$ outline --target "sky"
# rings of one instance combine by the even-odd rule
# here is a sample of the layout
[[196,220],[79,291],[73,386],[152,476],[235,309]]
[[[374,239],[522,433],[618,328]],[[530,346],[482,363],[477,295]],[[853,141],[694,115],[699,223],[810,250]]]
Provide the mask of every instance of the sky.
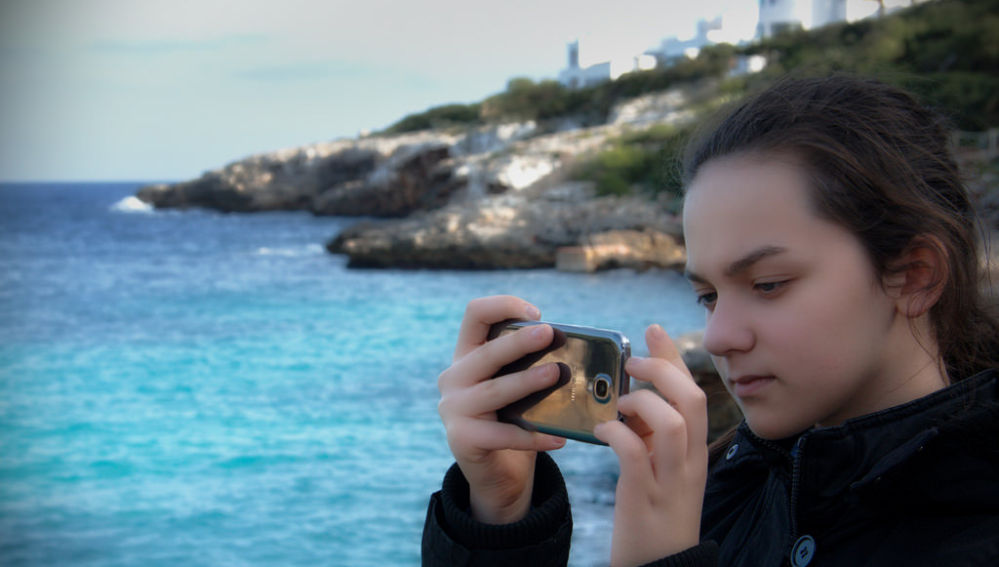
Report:
[[566,44],[579,39],[581,64],[632,58],[670,36],[693,37],[698,19],[723,15],[734,40],[753,36],[758,0],[491,0],[230,0],[0,0],[0,181],[178,181],[200,176],[204,172],[256,153],[342,138],[384,128],[406,115],[443,104],[476,102],[504,90],[510,77],[553,78],[566,64]]

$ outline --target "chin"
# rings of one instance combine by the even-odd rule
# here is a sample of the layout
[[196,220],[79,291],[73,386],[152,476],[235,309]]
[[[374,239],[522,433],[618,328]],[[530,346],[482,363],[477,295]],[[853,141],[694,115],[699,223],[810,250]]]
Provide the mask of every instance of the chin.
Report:
[[792,437],[805,431],[812,426],[771,419],[761,418],[755,418],[750,414],[746,414],[746,420],[747,424],[754,434],[763,439],[774,441]]

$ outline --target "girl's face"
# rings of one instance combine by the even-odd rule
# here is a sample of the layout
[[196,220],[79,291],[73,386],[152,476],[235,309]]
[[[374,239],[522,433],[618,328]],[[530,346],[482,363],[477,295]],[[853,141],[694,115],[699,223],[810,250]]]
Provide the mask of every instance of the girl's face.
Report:
[[814,425],[835,425],[847,419],[913,399],[906,386],[919,371],[908,358],[926,360],[906,320],[896,312],[896,300],[878,279],[860,241],[843,227],[817,217],[811,208],[804,171],[789,159],[770,159],[753,155],[718,158],[703,165],[688,190],[683,215],[688,256],[687,275],[706,310],[704,343],[731,394],[735,397],[753,431],[762,437],[776,439],[794,435]]

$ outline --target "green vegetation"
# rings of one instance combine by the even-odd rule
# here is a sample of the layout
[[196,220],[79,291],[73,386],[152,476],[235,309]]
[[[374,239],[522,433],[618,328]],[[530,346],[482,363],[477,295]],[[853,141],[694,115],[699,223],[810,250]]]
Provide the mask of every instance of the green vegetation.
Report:
[[407,116],[387,129],[385,133],[400,133],[425,129],[514,120],[534,120],[544,123],[567,119],[587,126],[605,121],[614,105],[633,97],[727,74],[735,56],[762,54],[768,58],[768,67],[760,74],[727,83],[729,87],[744,91],[790,72],[806,75],[825,74],[837,71],[873,75],[913,90],[931,103],[948,110],[961,129],[980,130],[999,125],[999,38],[999,0],[938,0],[917,5],[884,18],[873,18],[850,24],[838,24],[811,31],[792,31],[743,48],[724,44],[703,49],[696,59],[684,60],[666,69],[628,73],[614,81],[585,89],[571,90],[552,80],[534,81],[525,77],[510,80],[505,91],[476,104],[449,104]]
[[388,134],[397,134],[422,130],[448,128],[458,126],[465,126],[480,123],[481,104],[475,103],[466,105],[460,104],[452,104],[435,107],[424,112],[407,116],[384,131]]
[[535,120],[543,126],[565,120],[586,126],[604,123],[615,105],[628,99],[654,92],[665,90],[673,86],[720,76],[729,69],[736,47],[724,44],[705,48],[697,59],[681,61],[668,69],[635,72],[626,74],[616,80],[583,89],[568,89],[552,79],[536,82],[529,78],[520,77],[509,80],[505,91],[489,97],[479,105],[445,105],[407,116],[387,129],[385,133],[393,134],[460,124],[471,125],[517,120]]
[[680,129],[665,125],[657,125],[650,128],[631,132],[615,140],[611,147],[576,169],[575,177],[595,181],[597,195],[625,195],[638,191],[652,197],[663,196],[678,204],[681,194],[681,175],[676,157],[681,152],[689,133],[689,129]]
[[[999,126],[999,5],[999,0],[935,0],[880,18],[873,18],[850,24],[838,24],[807,32],[793,31],[744,47],[719,45],[704,49],[696,59],[682,61],[667,69],[629,73],[616,80],[586,89],[570,90],[551,80],[537,82],[524,78],[512,79],[504,92],[491,96],[480,104],[440,106],[405,118],[386,131],[396,133],[443,126],[473,125],[514,120],[536,120],[544,131],[566,122],[584,126],[603,124],[616,104],[635,97],[682,85],[705,84],[705,80],[716,79],[716,98],[735,98],[765,85],[786,74],[815,75],[844,72],[874,76],[906,88],[948,115],[959,129],[977,131]],[[637,193],[674,195],[680,187],[675,161],[687,132],[661,127],[624,136],[603,153],[578,168],[577,176],[595,180],[600,195]],[[763,72],[738,78],[725,78],[737,55],[765,55],[769,64]]]
[[884,18],[863,20],[852,24],[831,25],[814,31],[788,33],[740,50],[744,54],[764,54],[770,62],[765,70],[748,81],[754,86],[790,72],[805,75],[821,75],[836,71],[871,75],[913,91],[925,101],[948,114],[958,127],[965,130],[982,130],[999,125],[999,19],[999,0],[937,0],[924,3]]

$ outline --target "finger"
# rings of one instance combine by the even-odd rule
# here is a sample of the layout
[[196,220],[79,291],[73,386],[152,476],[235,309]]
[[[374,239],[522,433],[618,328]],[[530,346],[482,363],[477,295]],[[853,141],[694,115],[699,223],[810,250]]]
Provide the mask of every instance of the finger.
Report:
[[706,444],[708,426],[706,397],[704,391],[687,375],[665,360],[656,358],[646,358],[634,357],[627,362],[627,372],[636,380],[650,382],[661,397],[667,401],[669,406],[680,414],[685,421],[688,435],[687,443],[690,448]]
[[688,434],[688,424],[682,415],[664,399],[649,390],[640,390],[621,398],[619,402],[619,411],[629,417],[628,425],[644,443],[654,462],[656,471],[670,470],[683,463],[687,456]]
[[454,359],[461,358],[475,348],[485,343],[491,326],[496,323],[509,319],[517,319],[538,320],[541,312],[533,305],[519,298],[512,296],[492,296],[469,301],[460,328]]
[[620,475],[619,484],[634,486],[646,486],[655,480],[649,456],[648,448],[643,440],[623,422],[612,420],[597,425],[594,429],[594,435],[600,440],[610,446],[618,458],[620,469]]
[[442,416],[453,415],[475,416],[493,412],[527,396],[556,384],[560,378],[560,369],[554,362],[534,367],[528,370],[483,381],[470,387],[459,389],[449,395],[442,397],[438,409]]
[[646,331],[646,340],[652,358],[629,361],[629,374],[640,380],[650,382],[683,416],[687,420],[691,443],[700,440],[706,443],[708,426],[705,394],[693,379],[683,360],[679,351],[664,329],[658,325],[650,325]]
[[531,353],[541,350],[550,345],[554,337],[553,330],[549,325],[541,324],[520,329],[513,333],[488,342],[458,360],[440,376],[439,385],[442,393],[453,387],[467,387],[491,378],[505,366]]
[[680,352],[666,332],[660,325],[655,324],[649,326],[646,330],[645,336],[647,345],[649,349],[651,357],[662,359],[672,364],[688,376],[692,376],[689,370],[688,370]]
[[467,454],[476,451],[492,451],[509,449],[529,451],[548,451],[558,449],[565,445],[565,439],[543,433],[527,431],[513,424],[479,419],[467,419],[455,422],[448,430],[448,439],[454,455]]

